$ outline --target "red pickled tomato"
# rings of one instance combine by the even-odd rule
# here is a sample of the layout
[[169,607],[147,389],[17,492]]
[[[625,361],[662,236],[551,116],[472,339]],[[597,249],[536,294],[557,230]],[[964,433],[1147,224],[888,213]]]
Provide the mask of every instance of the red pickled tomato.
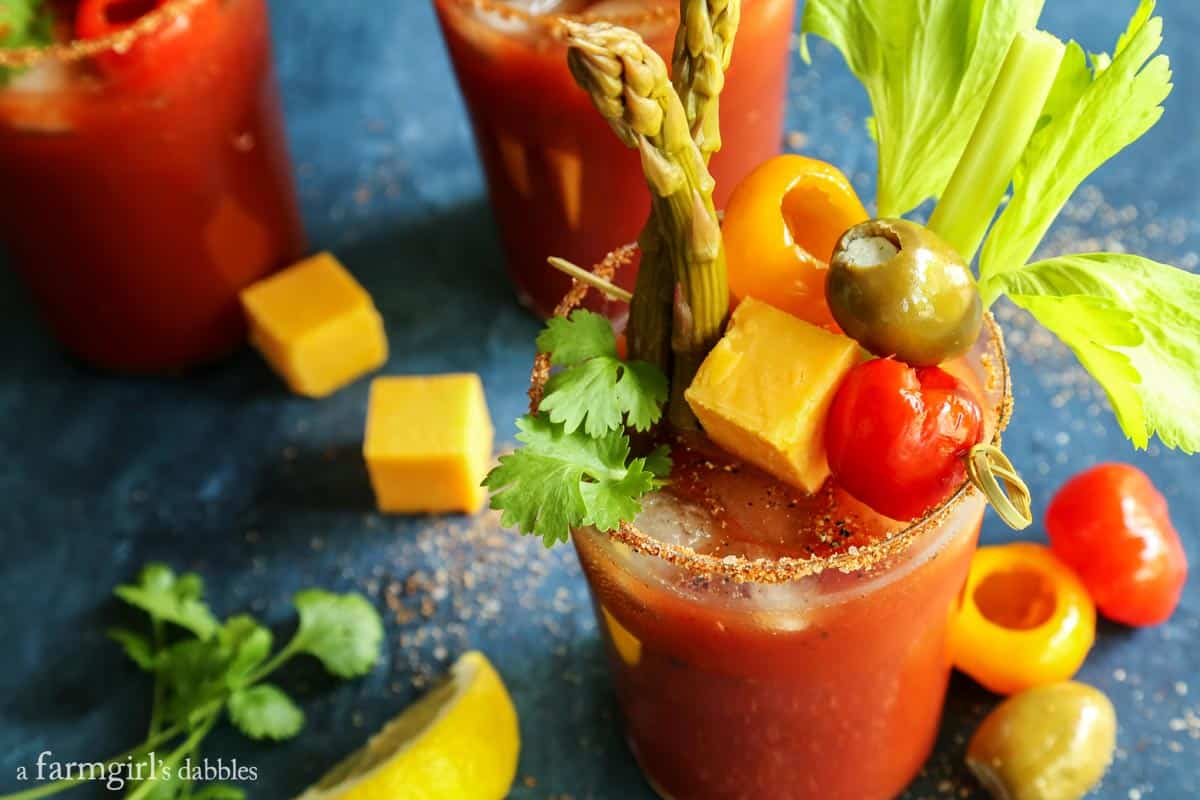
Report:
[[1094,467],[1069,480],[1054,497],[1046,511],[1046,526],[1054,553],[1078,573],[1103,616],[1131,626],[1155,625],[1167,620],[1178,605],[1187,575],[1187,558],[1169,515],[1167,501],[1144,472],[1128,464],[1110,463]]
[[832,403],[825,429],[827,456],[833,477],[847,492],[876,511],[899,521],[914,520],[947,499],[966,479],[965,455],[983,436],[982,411],[973,391],[964,383],[938,367],[913,368],[892,359],[876,359],[856,366],[843,381]]

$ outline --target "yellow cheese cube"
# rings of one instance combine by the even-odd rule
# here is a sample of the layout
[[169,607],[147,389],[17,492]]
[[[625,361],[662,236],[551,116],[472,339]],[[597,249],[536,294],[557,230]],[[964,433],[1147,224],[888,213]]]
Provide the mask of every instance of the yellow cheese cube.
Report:
[[298,263],[243,290],[240,298],[249,320],[251,341],[295,393],[311,397],[324,397],[384,363],[387,358],[387,342],[382,320],[369,295],[345,268],[330,253],[322,253]]
[[479,376],[472,374],[448,374],[444,375],[377,378],[372,382],[364,442],[364,455],[379,508],[387,512],[433,512],[448,511],[479,512],[487,496],[481,483],[491,463],[494,432]]
[[812,493],[819,489],[829,473],[823,441],[824,424],[831,401],[845,375],[859,360],[859,348],[853,340],[817,327],[755,299],[746,299],[734,310],[728,330],[703,363],[684,396],[710,438],[725,449],[781,479]]

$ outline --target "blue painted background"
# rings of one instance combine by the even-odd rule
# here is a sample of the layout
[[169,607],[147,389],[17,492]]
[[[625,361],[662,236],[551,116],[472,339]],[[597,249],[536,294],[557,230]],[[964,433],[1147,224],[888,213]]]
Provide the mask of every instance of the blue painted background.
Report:
[[[223,726],[211,739],[208,756],[236,757],[261,771],[251,796],[282,799],[298,792],[416,696],[418,686],[469,646],[485,650],[503,674],[517,702],[525,741],[515,798],[649,798],[624,744],[581,576],[569,549],[552,552],[470,520],[396,519],[376,515],[358,453],[365,410],[366,380],[321,403],[291,397],[249,350],[218,367],[180,380],[120,379],[91,372],[62,356],[41,327],[26,293],[7,269],[0,269],[0,753],[0,791],[16,790],[15,770],[48,748],[64,759],[96,759],[142,738],[150,687],[101,632],[125,617],[108,592],[152,558],[203,572],[219,612],[253,611],[285,635],[294,621],[286,598],[309,585],[368,591],[388,619],[385,660],[367,679],[348,683],[331,682],[309,663],[287,667],[279,681],[303,700],[309,723],[301,738],[283,745],[253,745]],[[273,0],[276,51],[307,224],[314,246],[334,249],[372,292],[386,319],[393,350],[387,373],[473,370],[482,374],[502,441],[522,408],[536,322],[512,301],[465,116],[426,0]],[[1087,184],[1051,237],[1047,250],[1123,248],[1193,268],[1197,266],[1200,103],[1200,10],[1193,0],[1161,0],[1178,87],[1159,128]],[[1200,580],[1194,580],[1171,623],[1137,633],[1106,624],[1081,677],[1110,693],[1122,719],[1119,758],[1098,796],[1112,800],[1195,797],[1200,780]],[[1167,494],[1193,564],[1200,564],[1200,500],[1195,489],[1198,462],[1159,448],[1132,454],[1099,396],[1066,353],[1011,310],[1002,308],[1014,356],[1017,414],[1005,443],[1044,505],[1055,487],[1079,469],[1104,459],[1128,459],[1147,470]],[[790,108],[792,143],[843,166],[867,194],[875,159],[862,125],[866,100],[831,49],[820,46],[812,70],[796,65]],[[939,750],[909,797],[968,797],[980,794],[960,765],[965,738],[994,700],[964,678],[954,679]],[[1043,27],[1079,38],[1088,50],[1109,49],[1135,0],[1048,0]],[[984,538],[1005,541],[1011,534],[989,517]]]

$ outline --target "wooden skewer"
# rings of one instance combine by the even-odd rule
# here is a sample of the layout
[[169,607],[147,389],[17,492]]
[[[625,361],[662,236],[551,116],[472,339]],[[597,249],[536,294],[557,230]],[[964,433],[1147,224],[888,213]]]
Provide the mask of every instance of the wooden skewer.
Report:
[[627,303],[632,300],[632,294],[618,286],[564,259],[552,256],[547,259],[548,263],[556,269],[598,290],[612,299]]

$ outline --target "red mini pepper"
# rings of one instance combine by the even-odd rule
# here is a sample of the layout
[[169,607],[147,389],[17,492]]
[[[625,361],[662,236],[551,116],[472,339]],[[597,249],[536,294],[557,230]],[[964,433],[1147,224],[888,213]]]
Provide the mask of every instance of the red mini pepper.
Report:
[[1168,619],[1177,607],[1187,575],[1187,559],[1179,537],[1171,521],[1166,500],[1143,471],[1126,464],[1112,463],[1096,466],[1072,478],[1057,492],[1046,512],[1046,526],[1054,553],[1078,572],[1104,617],[1133,626],[1156,625]]
[[966,478],[965,456],[983,435],[982,413],[973,391],[964,383],[938,367],[915,369],[893,359],[877,359],[858,365],[846,376],[832,403],[826,424],[825,441],[829,465],[835,480],[854,497],[880,513],[897,520],[913,520],[949,497]]

